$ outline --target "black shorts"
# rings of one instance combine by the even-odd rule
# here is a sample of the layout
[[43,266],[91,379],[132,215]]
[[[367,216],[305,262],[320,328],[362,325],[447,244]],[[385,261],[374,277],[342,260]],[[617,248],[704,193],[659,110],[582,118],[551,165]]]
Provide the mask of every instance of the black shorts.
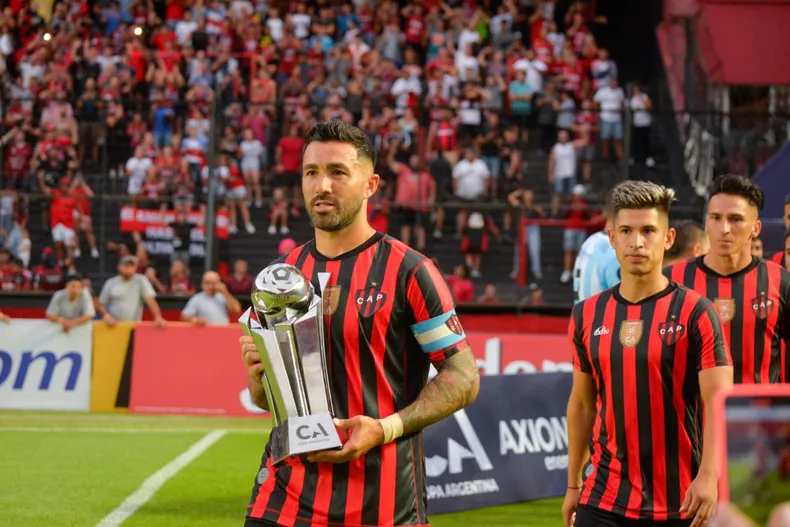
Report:
[[246,518],[245,522],[244,527],[278,527],[276,523],[273,523],[269,521],[261,519]]
[[626,518],[620,515],[602,510],[597,508],[584,505],[580,505],[577,509],[574,527],[682,527],[687,527],[691,525],[692,520],[670,520],[664,521],[642,520],[637,520]]
[[284,188],[301,187],[301,180],[302,176],[300,172],[283,171],[282,173],[274,176],[273,180],[275,187]]

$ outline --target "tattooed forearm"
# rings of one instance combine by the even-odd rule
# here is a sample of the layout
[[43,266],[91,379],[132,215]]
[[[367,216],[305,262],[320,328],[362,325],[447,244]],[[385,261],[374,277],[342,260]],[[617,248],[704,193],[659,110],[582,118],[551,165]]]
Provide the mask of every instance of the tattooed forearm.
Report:
[[436,365],[438,373],[423,389],[413,403],[401,411],[400,415],[403,422],[404,435],[417,432],[428,426],[437,422],[465,407],[476,399],[479,389],[479,370],[471,349],[467,348]]

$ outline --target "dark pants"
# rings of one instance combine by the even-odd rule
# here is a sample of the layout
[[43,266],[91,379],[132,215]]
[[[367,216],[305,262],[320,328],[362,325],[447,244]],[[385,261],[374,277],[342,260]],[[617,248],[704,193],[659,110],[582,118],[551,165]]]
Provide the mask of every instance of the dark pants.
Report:
[[633,129],[633,138],[634,142],[633,147],[633,157],[636,162],[644,162],[651,154],[650,141],[651,127],[635,127]]
[[244,527],[279,527],[276,523],[261,519],[257,519],[247,518],[245,522]]
[[629,519],[619,515],[596,508],[582,505],[577,508],[574,527],[671,527],[687,527],[691,525],[692,520],[671,520],[663,521],[639,520]]

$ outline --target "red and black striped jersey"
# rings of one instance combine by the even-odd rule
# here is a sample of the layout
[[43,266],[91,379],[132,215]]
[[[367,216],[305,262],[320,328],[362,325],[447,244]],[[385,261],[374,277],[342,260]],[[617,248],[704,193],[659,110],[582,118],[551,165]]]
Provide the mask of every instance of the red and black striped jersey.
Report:
[[785,261],[785,251],[781,251],[773,255],[769,260],[784,268],[786,268]]
[[[392,237],[378,233],[357,249],[335,258],[326,258],[317,251],[313,240],[301,246],[279,261],[296,265],[322,294],[327,334],[328,368],[336,417],[346,418],[361,414],[374,418],[383,418],[401,410],[413,402],[426,384],[431,362],[442,361],[469,346],[455,312],[452,296],[441,274],[430,260]],[[417,433],[370,451],[360,459],[343,464],[315,463],[294,459],[274,468],[267,443],[248,510],[248,517],[265,519],[279,525],[410,526],[427,526],[427,496],[421,434]],[[330,277],[322,291],[319,281],[319,273],[329,273]]]
[[735,383],[752,384],[781,382],[784,351],[781,343],[790,337],[790,273],[772,262],[753,257],[752,262],[742,270],[727,276],[720,275],[704,264],[703,256],[665,267],[664,274],[673,281],[680,283],[713,301],[722,319],[724,332],[733,359]]
[[590,444],[592,455],[584,471],[584,482],[579,503],[629,518],[658,521],[680,518],[680,508],[688,488],[699,469],[702,451],[703,408],[697,373],[703,369],[730,365],[731,361],[722,333],[721,322],[709,300],[671,281],[666,289],[638,303],[630,303],[619,295],[619,285],[576,304],[572,312],[569,335],[574,351],[574,368],[593,377],[596,389],[596,413]]

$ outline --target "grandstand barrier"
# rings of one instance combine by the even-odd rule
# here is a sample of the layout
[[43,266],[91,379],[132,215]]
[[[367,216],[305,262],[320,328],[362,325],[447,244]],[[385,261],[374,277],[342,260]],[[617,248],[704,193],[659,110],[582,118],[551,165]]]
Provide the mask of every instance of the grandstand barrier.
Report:
[[93,343],[92,338],[93,324],[84,324],[74,328],[68,333],[64,333],[60,325],[46,320],[12,320],[8,323],[0,324],[0,408],[7,409],[88,411],[90,407],[91,377]]
[[427,429],[423,436],[429,513],[438,514],[564,496],[567,482],[567,451],[568,441],[565,411],[572,384],[572,373],[554,373],[535,376],[528,382],[513,376],[484,376],[481,380],[480,394],[473,404]]

